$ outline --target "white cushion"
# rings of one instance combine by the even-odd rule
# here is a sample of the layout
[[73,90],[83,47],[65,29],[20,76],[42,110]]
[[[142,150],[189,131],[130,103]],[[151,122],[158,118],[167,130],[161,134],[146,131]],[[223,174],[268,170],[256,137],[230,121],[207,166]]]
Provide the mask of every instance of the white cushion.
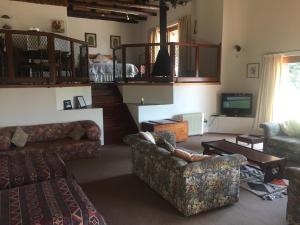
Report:
[[150,142],[154,144],[156,144],[155,138],[153,136],[150,132],[146,131],[147,132],[140,132],[141,137]]

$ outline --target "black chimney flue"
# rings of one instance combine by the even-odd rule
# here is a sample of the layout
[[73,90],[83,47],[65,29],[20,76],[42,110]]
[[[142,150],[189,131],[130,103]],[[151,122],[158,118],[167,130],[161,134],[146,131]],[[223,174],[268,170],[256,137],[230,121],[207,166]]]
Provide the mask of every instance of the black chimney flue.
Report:
[[167,77],[171,75],[170,61],[170,57],[168,52],[167,43],[167,12],[168,8],[166,4],[165,0],[160,0],[160,49],[158,53],[156,61],[153,67],[152,76]]

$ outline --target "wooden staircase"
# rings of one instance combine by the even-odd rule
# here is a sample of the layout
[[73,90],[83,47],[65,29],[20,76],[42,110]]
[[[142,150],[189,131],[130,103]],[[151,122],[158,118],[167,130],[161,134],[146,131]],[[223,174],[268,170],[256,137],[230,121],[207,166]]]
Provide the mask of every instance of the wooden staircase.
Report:
[[126,104],[123,103],[123,99],[121,94],[118,88],[115,84],[111,83],[106,83],[104,84],[93,84],[92,89],[92,97],[93,107],[103,108],[104,134],[104,143],[105,145],[109,144],[113,144],[122,143],[122,138],[128,134],[137,133],[138,131],[137,127],[128,109]]

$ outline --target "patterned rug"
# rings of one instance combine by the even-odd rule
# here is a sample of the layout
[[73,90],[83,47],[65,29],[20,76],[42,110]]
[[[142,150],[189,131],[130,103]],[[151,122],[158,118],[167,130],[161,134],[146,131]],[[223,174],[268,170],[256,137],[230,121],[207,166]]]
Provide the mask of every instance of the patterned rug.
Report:
[[245,189],[258,196],[264,200],[272,200],[285,197],[287,193],[288,180],[282,179],[273,180],[273,181],[269,183],[265,183],[263,182],[264,178],[264,174],[261,170],[248,166],[242,166],[241,171],[241,185],[240,183],[241,188]]

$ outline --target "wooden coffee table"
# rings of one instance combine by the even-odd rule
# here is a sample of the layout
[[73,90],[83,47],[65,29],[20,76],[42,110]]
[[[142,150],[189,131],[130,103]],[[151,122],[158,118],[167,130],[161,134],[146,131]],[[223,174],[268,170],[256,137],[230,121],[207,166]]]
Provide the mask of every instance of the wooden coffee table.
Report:
[[263,143],[264,139],[264,137],[262,136],[257,135],[253,135],[249,134],[251,135],[240,135],[236,137],[236,144],[238,144],[238,142],[243,142],[251,145],[251,148],[254,149],[254,145],[256,144]]
[[202,145],[204,148],[204,154],[217,154],[221,155],[225,153],[232,154],[240,154],[246,157],[249,163],[249,166],[253,166],[253,164],[257,165],[265,173],[264,182],[266,183],[271,181],[274,179],[282,177],[284,168],[286,163],[286,158],[280,158],[255,150],[223,140],[217,140],[219,141],[203,142]]

